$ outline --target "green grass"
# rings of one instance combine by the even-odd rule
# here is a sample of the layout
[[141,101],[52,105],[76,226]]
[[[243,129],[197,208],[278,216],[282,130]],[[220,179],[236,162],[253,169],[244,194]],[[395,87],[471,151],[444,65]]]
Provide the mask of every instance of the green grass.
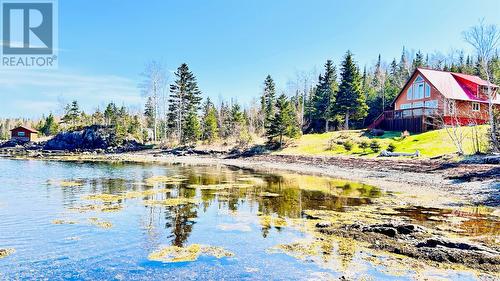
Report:
[[[367,157],[376,157],[380,152],[373,152],[370,148],[363,150],[359,147],[359,143],[363,140],[370,142],[375,139],[380,143],[382,151],[386,149],[391,142],[396,146],[395,152],[403,152],[414,153],[417,149],[423,157],[433,157],[448,154],[456,153],[457,149],[453,144],[445,128],[420,134],[410,135],[402,140],[400,132],[385,132],[384,136],[376,137],[370,136],[363,130],[355,130],[332,132],[320,134],[312,134],[304,135],[286,148],[275,153],[279,154],[296,155],[351,155]],[[473,152],[472,140],[471,135],[473,130],[469,127],[462,127],[458,129],[463,132],[465,137],[463,146],[466,154],[469,154]],[[487,126],[479,126],[482,149],[484,151],[487,143],[486,138]],[[348,139],[355,144],[351,151],[347,151],[341,143]]]

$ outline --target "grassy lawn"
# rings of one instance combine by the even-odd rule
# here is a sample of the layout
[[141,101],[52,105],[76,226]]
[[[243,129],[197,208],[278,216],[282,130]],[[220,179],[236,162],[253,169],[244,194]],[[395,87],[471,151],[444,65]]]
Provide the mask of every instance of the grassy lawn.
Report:
[[[401,132],[387,132],[382,136],[373,137],[369,135],[363,130],[356,130],[332,132],[320,134],[314,134],[304,135],[286,148],[274,153],[278,154],[297,155],[353,155],[367,157],[375,157],[380,153],[374,152],[369,148],[363,150],[358,146],[363,140],[369,143],[375,140],[380,144],[381,150],[385,150],[392,143],[395,147],[395,152],[404,152],[413,153],[417,150],[425,157],[432,157],[447,154],[455,153],[457,150],[445,129],[441,129],[420,134],[411,135],[405,138],[401,138]],[[459,128],[463,133],[465,137],[463,146],[466,153],[472,153],[472,140],[471,136],[472,130],[469,126]],[[487,126],[479,126],[482,149],[486,147],[487,141]],[[343,145],[347,141],[353,143],[352,148],[349,152]]]

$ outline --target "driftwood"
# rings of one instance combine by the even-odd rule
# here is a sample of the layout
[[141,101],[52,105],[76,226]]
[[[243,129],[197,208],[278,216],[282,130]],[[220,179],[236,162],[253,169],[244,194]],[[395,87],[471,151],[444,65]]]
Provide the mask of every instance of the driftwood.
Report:
[[410,153],[392,152],[388,151],[384,150],[382,150],[378,157],[399,157],[403,156],[418,157],[420,156],[420,152],[417,150],[416,149],[415,153]]

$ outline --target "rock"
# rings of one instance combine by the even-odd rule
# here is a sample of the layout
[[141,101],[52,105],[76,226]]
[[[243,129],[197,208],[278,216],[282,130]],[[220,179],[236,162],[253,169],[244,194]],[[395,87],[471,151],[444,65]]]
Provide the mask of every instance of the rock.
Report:
[[134,151],[142,149],[143,145],[132,139],[126,140],[120,143],[118,147],[115,147],[116,143],[118,142],[116,138],[114,128],[111,126],[91,125],[80,130],[63,132],[60,133],[46,143],[43,148],[47,150],[66,150],[71,151],[92,150],[96,150],[100,153],[105,152],[111,153],[129,151]]
[[331,227],[332,225],[332,223],[327,221],[320,221],[322,222],[318,222],[315,226],[318,228],[324,228]]
[[[382,234],[391,237],[395,237],[398,235],[408,235],[424,231],[423,227],[417,225],[400,223],[386,223],[384,224],[378,224],[366,226],[361,227],[363,232],[373,232]],[[356,226],[355,228],[360,228],[360,226]]]

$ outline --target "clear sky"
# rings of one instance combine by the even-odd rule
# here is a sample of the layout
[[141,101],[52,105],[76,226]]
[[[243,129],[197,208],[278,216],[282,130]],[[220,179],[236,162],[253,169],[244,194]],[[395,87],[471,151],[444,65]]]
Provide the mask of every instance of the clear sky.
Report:
[[77,98],[87,111],[110,101],[138,108],[144,103],[137,86],[146,61],[159,60],[170,70],[174,70],[185,61],[197,77],[202,91],[216,100],[220,97],[237,99],[244,104],[260,94],[265,76],[270,73],[276,80],[278,89],[285,89],[287,81],[301,71],[320,70],[326,59],[333,59],[337,65],[347,49],[351,50],[360,66],[371,65],[379,53],[387,62],[400,55],[403,45],[412,50],[448,52],[452,49],[468,49],[460,33],[484,18],[487,23],[500,25],[500,0],[458,0],[448,1],[424,0],[414,1],[392,0],[367,1],[289,0],[211,0],[156,1],[104,0],[59,0],[59,66],[58,70],[32,71],[0,71],[0,117],[36,117],[51,111],[57,113],[62,104]]

